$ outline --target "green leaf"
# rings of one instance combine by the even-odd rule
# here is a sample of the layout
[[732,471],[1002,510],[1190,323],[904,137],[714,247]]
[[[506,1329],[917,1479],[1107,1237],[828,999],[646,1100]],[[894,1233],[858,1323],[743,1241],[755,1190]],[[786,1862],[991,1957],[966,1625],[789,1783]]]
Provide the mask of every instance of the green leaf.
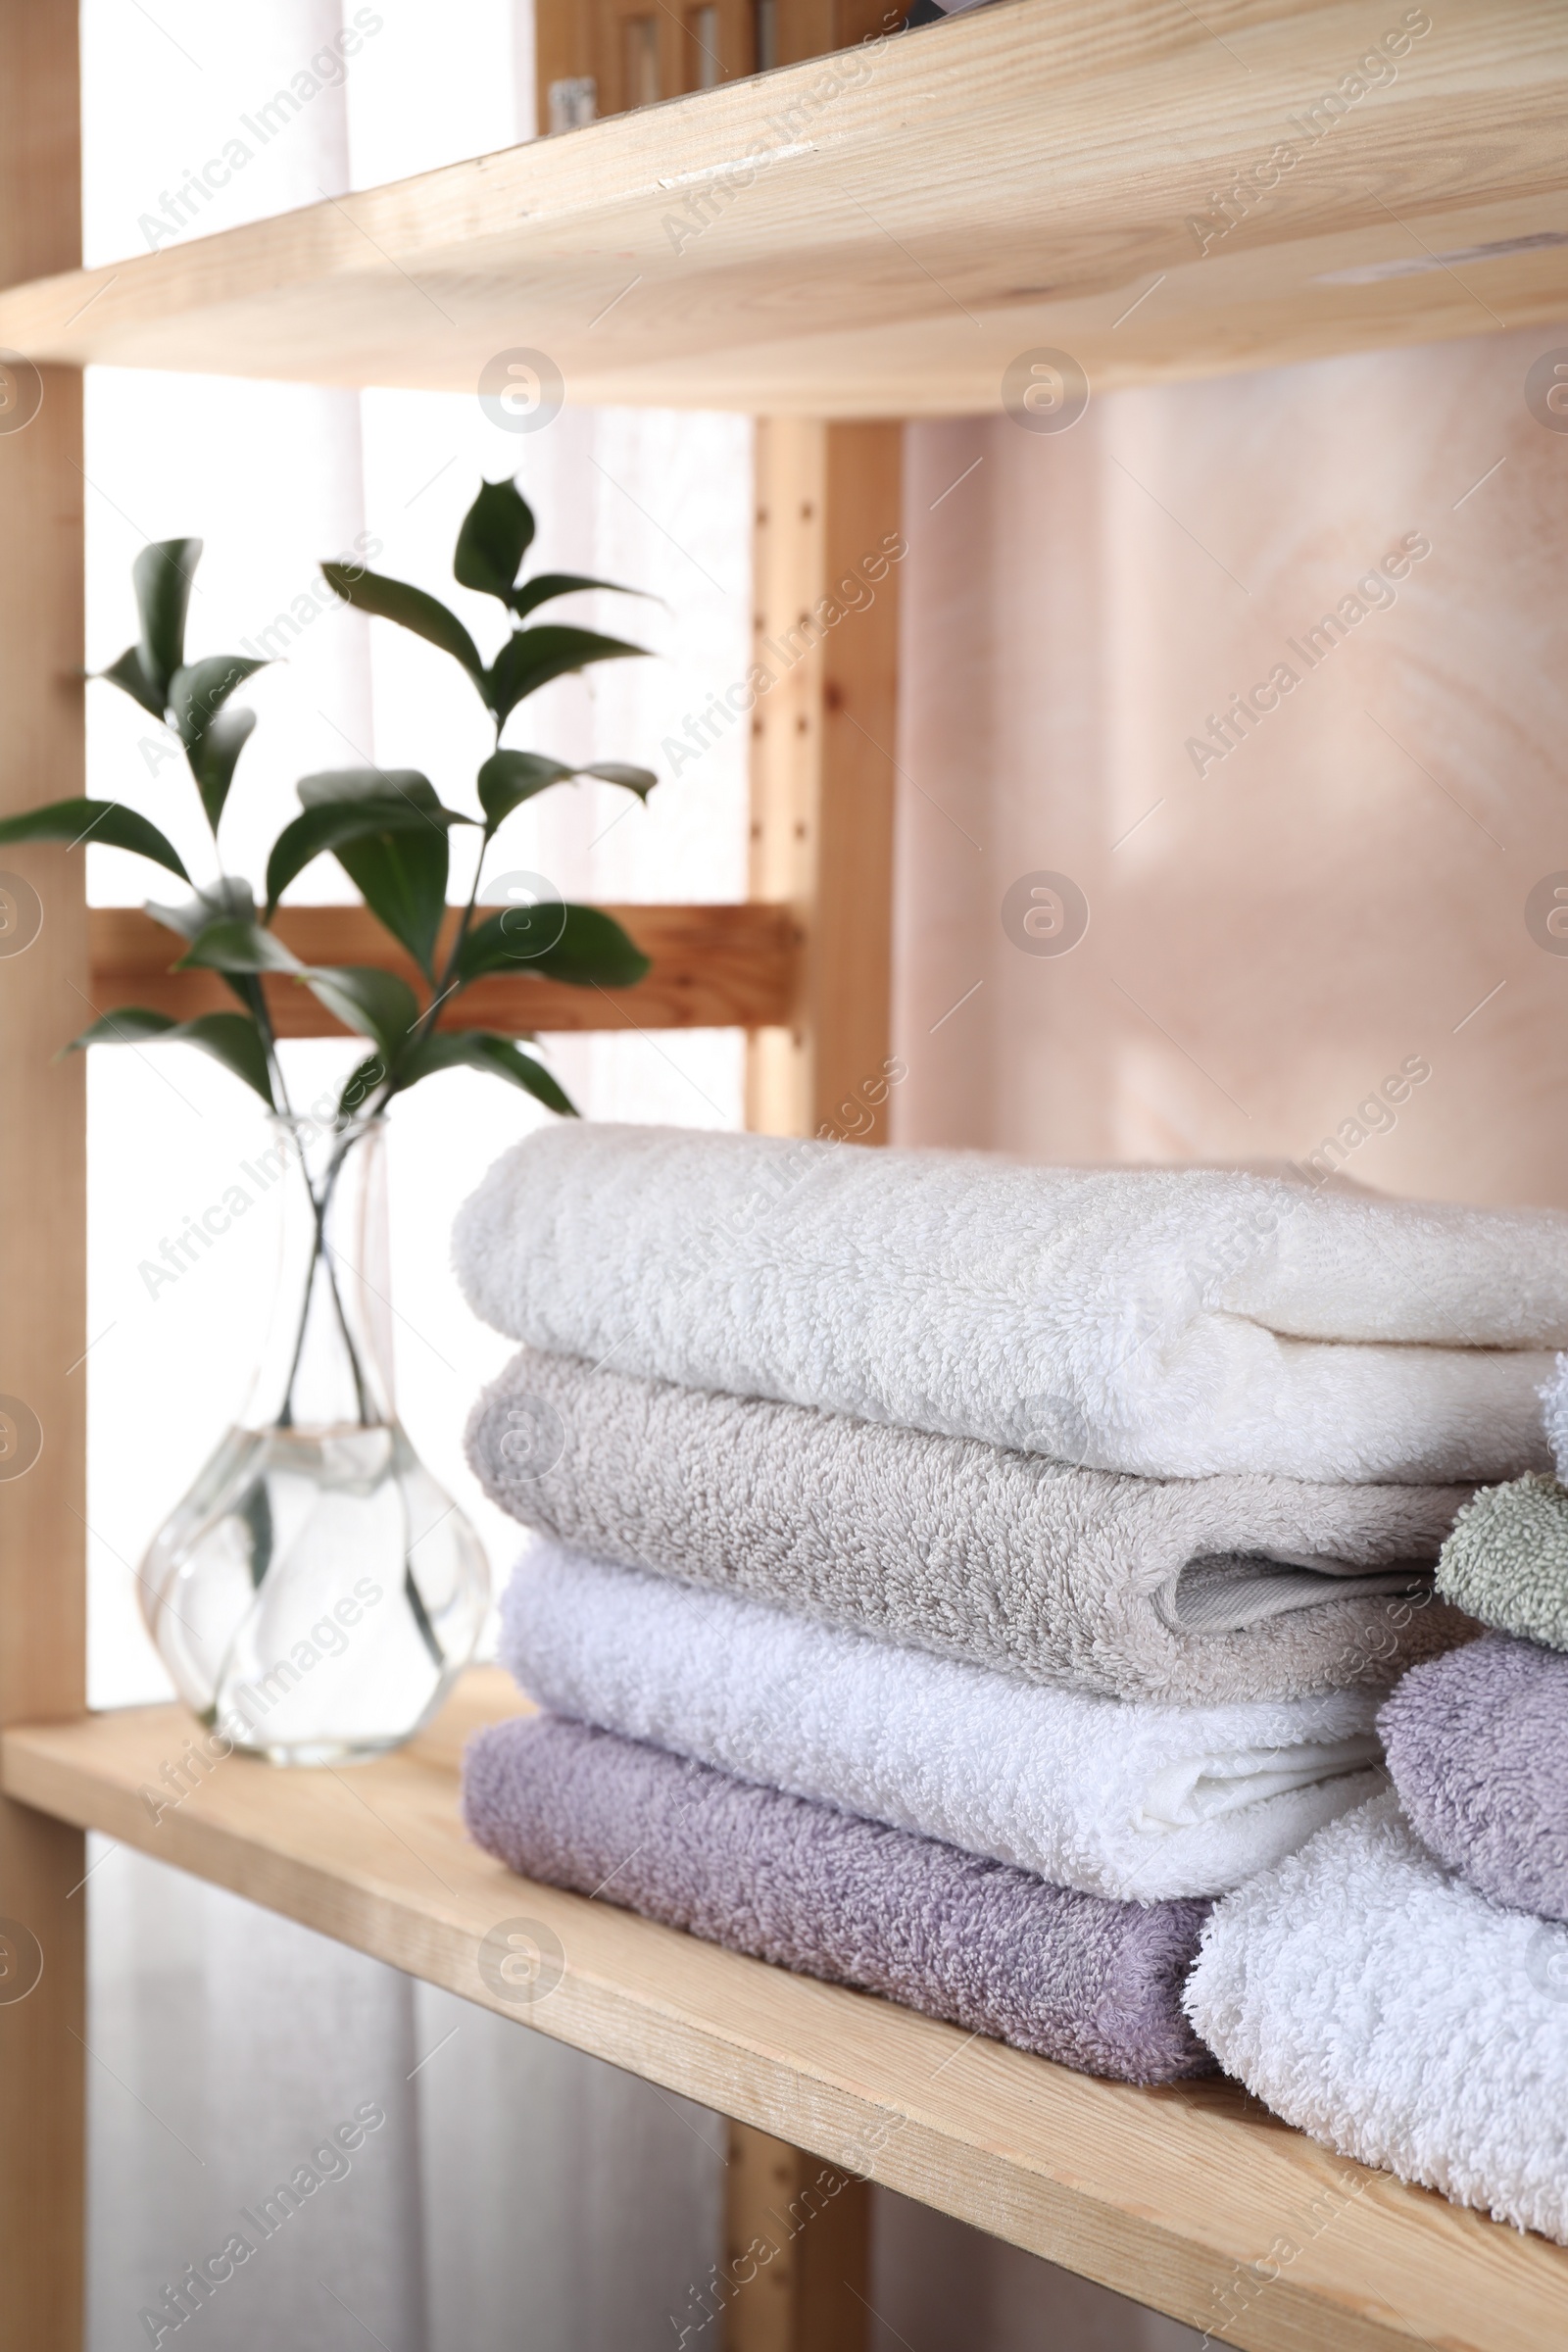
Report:
[[189,882],[190,878],[177,853],[159,829],[142,816],[118,803],[83,798],[65,801],[0,820],[0,842],[42,841],[75,843],[88,837],[103,845],[127,850],[145,857]]
[[444,829],[402,825],[337,844],[335,855],[373,915],[413,956],[427,977],[432,977],[432,959],[446,902],[449,862],[449,838]]
[[644,802],[659,780],[654,771],[639,766],[618,762],[602,762],[583,768],[582,774],[627,789]]
[[148,682],[159,697],[159,712],[167,706],[172,679],[182,664],[186,615],[193,575],[204,546],[200,539],[185,538],[145,545],[132,564],[132,577],[139,616],[141,667]]
[[318,804],[307,808],[278,834],[268,861],[267,886],[269,919],[286,886],[317,857],[359,841],[396,833],[432,833],[452,823],[469,821],[442,809],[428,810],[406,798],[367,799]]
[[365,768],[318,772],[301,779],[297,789],[305,810],[277,839],[269,867],[269,913],[294,874],[323,851],[332,851],[374,915],[415,957],[428,977],[445,903],[449,864],[448,827],[475,821],[442,807],[428,778],[414,770]]
[[507,600],[515,617],[519,620],[542,604],[567,594],[592,591],[604,591],[641,596],[647,593],[595,577],[562,572],[538,573],[513,589]]
[[386,1080],[389,1074],[387,1062],[380,1054],[366,1056],[352,1071],[342,1090],[339,1100],[337,1117],[340,1122],[350,1119],[362,1112],[370,1094]]
[[279,972],[300,975],[307,967],[270,931],[253,922],[229,918],[212,922],[194,937],[185,953],[172,968],[179,970],[198,968],[229,973]]
[[139,646],[130,646],[99,675],[120,687],[155,717],[162,720],[165,713],[165,700],[155,684],[149,679],[143,666]]
[[578,769],[543,755],[504,749],[489,756],[478,772],[477,789],[487,821],[487,831],[493,833],[516,807],[554,785],[584,775],[621,786],[645,801],[659,779],[654,771],[624,763],[607,761]]
[[122,1007],[96,1020],[65,1050],[69,1053],[102,1043],[185,1042],[205,1051],[247,1084],[271,1107],[272,1094],[266,1053],[257,1024],[243,1013],[212,1012],[181,1022],[166,1014],[139,1007]]
[[251,885],[241,878],[223,877],[214,883],[198,887],[194,898],[177,906],[146,902],[143,910],[160,923],[187,940],[194,939],[211,924],[227,918],[251,924],[257,914]]
[[269,665],[264,659],[226,655],[210,657],[176,670],[169,684],[169,702],[173,725],[187,751],[199,743],[232,693],[260,668]]
[[463,623],[444,605],[417,588],[352,566],[326,561],[321,567],[324,576],[337,595],[354,608],[393,621],[416,633],[457,660],[483,690],[484,667],[475,647]]
[[517,806],[556,784],[571,779],[577,771],[562,762],[542,755],[500,749],[485,760],[478,771],[477,788],[489,830],[493,832]]
[[257,724],[256,713],[248,709],[230,709],[218,713],[196,742],[187,747],[187,756],[210,825],[216,834],[231,785],[238,757]]
[[399,976],[375,967],[324,967],[305,971],[301,975],[320,1003],[349,1028],[371,1038],[391,1064],[406,1048],[419,1017],[419,1006],[413,991]]
[[[496,970],[520,970],[570,985],[620,988],[636,985],[648,972],[651,961],[615,920],[596,907],[568,904],[543,907],[508,907],[476,924],[466,937],[458,968],[465,982]],[[543,946],[529,945],[534,917],[549,918]]]
[[483,483],[460,529],[453,564],[454,576],[462,586],[509,602],[524,556],[535,535],[534,515],[511,479],[496,483]]
[[519,1051],[514,1041],[486,1031],[432,1032],[407,1060],[402,1075],[404,1087],[443,1070],[464,1065],[503,1077],[562,1115],[578,1116],[569,1099],[542,1064]]
[[296,789],[302,808],[357,802],[404,801],[411,808],[445,816],[448,821],[466,821],[452,811],[443,811],[434,788],[421,771],[366,767],[315,772],[299,779]]
[[553,623],[515,632],[503,647],[483,680],[482,691],[499,726],[521,701],[559,676],[580,670],[591,662],[643,655],[646,650],[595,632]]

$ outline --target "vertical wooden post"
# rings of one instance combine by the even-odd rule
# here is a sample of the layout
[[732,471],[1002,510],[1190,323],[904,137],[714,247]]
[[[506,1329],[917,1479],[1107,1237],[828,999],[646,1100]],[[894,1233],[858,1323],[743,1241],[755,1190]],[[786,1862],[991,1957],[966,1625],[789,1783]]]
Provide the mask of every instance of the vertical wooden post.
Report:
[[802,961],[797,1014],[791,1028],[757,1032],[748,1056],[748,1125],[767,1133],[812,1135],[878,1073],[889,1052],[892,861],[902,504],[902,428],[896,423],[765,418],[757,427],[754,659],[775,678],[753,713],[751,896],[789,904],[796,913]]
[[862,2352],[868,2336],[869,2184],[752,2127],[730,2124],[726,2192],[722,2352]]
[[[866,1142],[886,1141],[885,1116],[862,1134],[867,1082],[878,1079],[890,1051],[891,925],[899,568],[902,558],[902,428],[897,424],[764,418],[757,422],[754,661],[774,679],[752,715],[751,896],[789,904],[795,914],[800,965],[796,1016],[789,1028],[759,1031],[748,1041],[747,1120],[755,1131],[811,1136],[826,1124]],[[860,2352],[868,2338],[869,2187],[750,2127],[730,2125],[723,2278],[738,2289],[726,2304],[724,2352]]]
[[[57,1065],[53,1054],[86,1019],[87,949],[81,851],[0,848],[0,1722],[77,1715],[84,1708],[85,1157],[83,1058]],[[84,1960],[81,1834],[0,1799],[0,2352],[78,2352],[82,2327]],[[73,370],[34,371],[15,354],[0,356],[0,809],[83,793],[81,377]],[[76,0],[0,0],[0,284],[66,270],[80,261],[79,93]]]

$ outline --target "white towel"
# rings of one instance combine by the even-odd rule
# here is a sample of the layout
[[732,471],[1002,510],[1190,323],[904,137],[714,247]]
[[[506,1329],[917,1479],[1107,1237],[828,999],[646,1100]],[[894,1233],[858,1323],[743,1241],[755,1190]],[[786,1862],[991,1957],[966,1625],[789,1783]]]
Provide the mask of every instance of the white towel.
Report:
[[503,1654],[522,1687],[547,1709],[664,1747],[743,1777],[1015,1865],[1060,1886],[1138,1902],[1218,1892],[1269,1864],[1378,1787],[1377,1694],[1346,1690],[1307,1699],[1200,1708],[1162,1707],[1033,1685],[735,1597],[607,1565],[542,1539],[521,1559],[503,1602]]
[[1322,1831],[1300,1851],[1226,1897],[1210,1918],[1185,1998],[1191,2021],[1227,2069],[1287,2121],[1347,2155],[1568,2244],[1568,1928],[1493,1905],[1426,1852],[1390,1791]]
[[1307,1480],[1422,1482],[1502,1478],[1548,1465],[1536,1388],[1568,1336],[1568,1216],[1336,1197],[1285,1179],[1206,1170],[1047,1170],[976,1155],[875,1151],[757,1136],[564,1123],[537,1132],[498,1161],[458,1217],[456,1268],[474,1310],[514,1339],[647,1377],[781,1400],[1153,1477],[1260,1472]]

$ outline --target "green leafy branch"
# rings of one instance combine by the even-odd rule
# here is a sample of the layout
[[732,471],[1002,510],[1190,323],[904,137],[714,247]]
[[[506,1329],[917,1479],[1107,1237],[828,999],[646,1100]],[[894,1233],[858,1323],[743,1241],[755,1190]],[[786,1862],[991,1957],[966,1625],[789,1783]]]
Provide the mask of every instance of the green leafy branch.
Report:
[[[177,905],[149,903],[146,910],[185,943],[173,969],[219,972],[240,1007],[181,1021],[140,1006],[100,1017],[68,1047],[178,1039],[208,1052],[284,1116],[290,1107],[263,979],[271,974],[309,988],[327,1009],[373,1047],[348,1079],[339,1102],[339,1124],[380,1112],[393,1097],[435,1072],[463,1065],[502,1077],[564,1115],[574,1107],[543,1064],[520,1049],[534,1034],[436,1027],[441,1010],[486,974],[509,970],[579,986],[627,988],[647,973],[648,959],[615,921],[591,906],[508,907],[475,921],[486,854],[514,810],[551,787],[589,775],[646,799],[657,779],[649,769],[612,761],[579,766],[500,743],[511,714],[544,684],[601,662],[639,656],[646,649],[583,628],[529,619],[542,606],[582,590],[616,589],[616,584],[564,571],[520,576],[536,529],[533,514],[512,481],[483,484],[459,532],[452,570],[460,585],[497,599],[509,616],[510,632],[487,664],[459,617],[426,591],[348,564],[323,564],[324,577],[347,605],[414,631],[457,662],[473,684],[494,725],[495,747],[474,779],[479,813],[444,807],[428,778],[414,770],[357,768],[308,775],[297,786],[301,809],[271,844],[261,902],[248,881],[224,873],[218,836],[240,755],[257,721],[229,699],[265,663],[239,655],[185,661],[186,607],[202,542],[184,538],[144,547],[132,565],[140,638],[101,674],[177,734],[212,840],[217,875],[198,887],[161,828],[120,803],[74,798],[0,822],[0,842],[96,840],[142,856],[192,886],[195,896]],[[283,892],[318,856],[334,855],[378,922],[415,962],[423,990],[380,966],[310,966],[292,954],[273,928]],[[481,832],[473,885],[441,953],[453,830],[462,825]]]

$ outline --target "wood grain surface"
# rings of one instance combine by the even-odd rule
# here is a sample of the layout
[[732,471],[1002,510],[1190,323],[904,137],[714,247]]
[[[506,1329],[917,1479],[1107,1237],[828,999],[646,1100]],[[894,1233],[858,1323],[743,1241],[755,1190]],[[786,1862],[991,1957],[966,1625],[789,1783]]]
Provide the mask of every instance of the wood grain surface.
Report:
[[[1004,371],[1040,349],[1066,349],[1100,389],[1530,324],[1568,316],[1568,15],[1557,0],[1447,0],[1428,11],[1313,0],[1009,0],[997,6],[204,239],[30,285],[0,298],[0,342],[33,357],[318,382],[478,390],[482,371],[521,351],[545,354],[569,400],[869,417],[1001,410]],[[1372,86],[1358,64],[1411,16],[1429,24]]]
[[[788,1019],[795,999],[796,930],[784,906],[742,903],[682,906],[639,905],[607,907],[652,959],[651,972],[633,989],[575,987],[518,972],[487,977],[454,1001],[437,1018],[441,1028],[487,1027],[511,1033],[756,1025]],[[205,1010],[232,1008],[233,999],[218,974],[171,971],[181,944],[154,919],[134,908],[93,908],[89,916],[92,1006],[98,1013],[136,1004],[185,1019]],[[276,920],[277,935],[302,960],[314,964],[372,964],[416,981],[416,967],[363,906],[283,906]],[[298,982],[270,977],[266,984],[278,1035],[312,1037],[345,1034],[341,1024]],[[74,1004],[51,1050],[84,1024],[80,1005]]]
[[[288,1771],[231,1756],[157,1822],[141,1794],[192,1738],[193,1720],[173,1706],[9,1731],[3,1745],[4,1786],[15,1798],[108,1835],[864,2177],[870,2177],[1253,2352],[1538,2352],[1560,2340],[1568,2294],[1568,2252],[1344,2160],[1281,2124],[1232,2084],[1213,2081],[1144,2089],[1091,2080],[869,1997],[769,1968],[609,1907],[515,1879],[467,1842],[457,1813],[456,1761],[471,1729],[521,1704],[507,1678],[494,1668],[468,1676],[434,1730],[395,1756],[348,1771]],[[518,1920],[558,1940],[562,1963],[537,1980],[543,1996],[518,1999],[482,1967],[485,1936]]]

